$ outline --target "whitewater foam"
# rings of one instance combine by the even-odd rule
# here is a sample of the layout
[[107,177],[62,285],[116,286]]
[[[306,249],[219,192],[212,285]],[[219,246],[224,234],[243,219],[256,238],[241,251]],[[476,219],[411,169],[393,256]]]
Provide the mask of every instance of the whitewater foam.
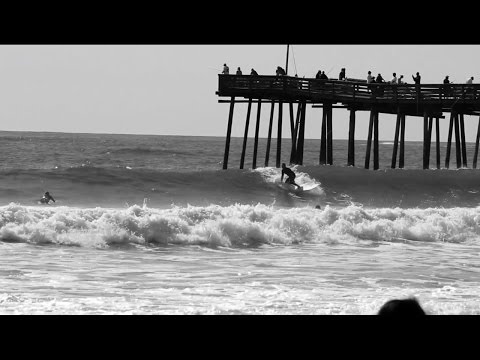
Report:
[[265,245],[287,245],[316,242],[356,244],[360,241],[381,242],[410,241],[431,242],[478,243],[480,235],[480,208],[463,208],[443,209],[439,208],[415,209],[386,208],[382,209],[366,209],[353,205],[342,208],[327,206],[321,210],[310,207],[292,209],[263,205],[237,205],[225,206],[213,205],[202,207],[191,206],[183,207],[174,206],[169,209],[158,209],[135,205],[124,209],[105,208],[31,207],[12,204],[0,208],[0,240],[4,242],[23,242],[37,244],[50,244],[101,248],[122,245],[146,245],[151,246],[180,245],[196,245],[212,247],[252,248]]

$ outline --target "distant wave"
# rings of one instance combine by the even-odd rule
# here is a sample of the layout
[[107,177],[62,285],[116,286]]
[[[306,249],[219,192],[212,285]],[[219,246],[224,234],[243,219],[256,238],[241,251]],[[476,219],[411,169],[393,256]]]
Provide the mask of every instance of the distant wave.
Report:
[[0,205],[12,202],[30,206],[35,198],[41,197],[45,191],[50,191],[59,202],[55,205],[117,207],[142,203],[147,198],[150,206],[166,208],[172,205],[203,205],[216,204],[224,206],[235,204],[274,204],[280,207],[301,207],[318,204],[336,206],[361,205],[365,207],[409,208],[416,207],[477,207],[480,203],[480,185],[478,179],[478,170],[467,169],[455,170],[382,170],[376,171],[350,167],[320,166],[295,166],[296,182],[300,184],[320,184],[315,190],[302,193],[286,190],[278,186],[282,170],[271,167],[248,170],[232,169],[226,170],[205,170],[165,171],[161,169],[139,169],[127,167],[108,167],[79,166],[67,168],[28,170],[14,169],[0,171]]
[[140,146],[136,147],[127,147],[118,149],[110,150],[109,153],[123,155],[127,154],[138,155],[152,155],[159,156],[171,154],[174,155],[185,155],[192,154],[189,152],[183,152],[176,149],[163,149],[148,147],[143,147]]
[[470,243],[480,243],[480,208],[426,209],[402,209],[398,208],[370,209],[354,206],[335,208],[328,206],[321,210],[310,207],[298,209],[280,209],[265,205],[237,205],[224,206],[212,205],[203,207],[187,206],[160,210],[142,206],[133,206],[123,209],[93,208],[88,209],[65,207],[54,208],[21,206],[13,203],[0,208],[0,241],[100,248],[120,246],[138,246],[193,245],[209,247],[252,248],[267,245],[279,245],[288,246],[293,244],[318,242],[360,244],[366,241],[370,243],[408,241]]

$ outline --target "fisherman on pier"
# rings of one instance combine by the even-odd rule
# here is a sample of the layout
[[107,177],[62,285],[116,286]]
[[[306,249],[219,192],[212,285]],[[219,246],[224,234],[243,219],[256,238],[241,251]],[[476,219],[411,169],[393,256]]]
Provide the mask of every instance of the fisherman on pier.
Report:
[[222,74],[224,74],[228,75],[229,73],[229,68],[225,63],[223,69]]

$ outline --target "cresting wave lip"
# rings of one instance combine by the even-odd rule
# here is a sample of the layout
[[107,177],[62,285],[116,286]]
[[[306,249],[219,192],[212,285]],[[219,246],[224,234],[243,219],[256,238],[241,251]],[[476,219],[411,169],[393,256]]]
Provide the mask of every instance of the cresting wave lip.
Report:
[[403,209],[397,208],[367,209],[357,206],[338,208],[327,206],[321,210],[310,207],[290,209],[280,209],[264,205],[237,205],[223,206],[213,205],[201,207],[191,206],[170,208],[161,210],[137,205],[122,209],[105,208],[29,207],[12,203],[0,208],[0,241],[5,242],[16,242],[102,248],[121,246],[135,246],[198,245],[208,247],[255,248],[260,246],[311,243],[346,243],[353,245],[369,242],[374,245],[380,242],[414,241],[429,242],[478,243],[480,236],[480,208],[426,209]]

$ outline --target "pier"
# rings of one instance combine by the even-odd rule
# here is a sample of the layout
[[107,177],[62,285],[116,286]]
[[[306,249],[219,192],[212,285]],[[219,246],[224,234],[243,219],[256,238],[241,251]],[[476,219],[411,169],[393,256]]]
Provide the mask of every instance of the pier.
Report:
[[[369,170],[373,142],[373,170],[379,170],[379,124],[382,114],[396,114],[396,123],[391,168],[396,168],[398,159],[398,168],[404,168],[405,134],[405,116],[423,117],[423,169],[429,169],[433,128],[435,124],[436,160],[436,169],[441,168],[439,121],[447,117],[450,121],[445,159],[445,168],[449,168],[453,136],[455,136],[456,168],[468,167],[465,137],[464,115],[480,115],[480,84],[403,84],[371,83],[357,79],[337,80],[325,80],[284,76],[220,75],[218,78],[218,103],[230,103],[223,166],[223,170],[228,168],[232,123],[236,103],[248,103],[240,166],[243,170],[247,143],[249,124],[252,111],[252,104],[256,105],[256,121],[252,164],[252,168],[257,168],[258,143],[262,104],[270,106],[265,166],[269,166],[270,156],[270,144],[275,124],[275,108],[277,113],[276,132],[277,145],[275,163],[277,168],[281,167],[282,128],[284,105],[290,122],[290,134],[292,142],[290,154],[290,164],[303,165],[303,158],[307,104],[314,108],[322,108],[319,160],[320,165],[333,165],[333,108],[341,108],[349,111],[348,150],[348,166],[355,166],[355,123],[357,111],[369,111],[370,116],[364,167]],[[476,169],[480,136],[480,117],[472,166]]]

